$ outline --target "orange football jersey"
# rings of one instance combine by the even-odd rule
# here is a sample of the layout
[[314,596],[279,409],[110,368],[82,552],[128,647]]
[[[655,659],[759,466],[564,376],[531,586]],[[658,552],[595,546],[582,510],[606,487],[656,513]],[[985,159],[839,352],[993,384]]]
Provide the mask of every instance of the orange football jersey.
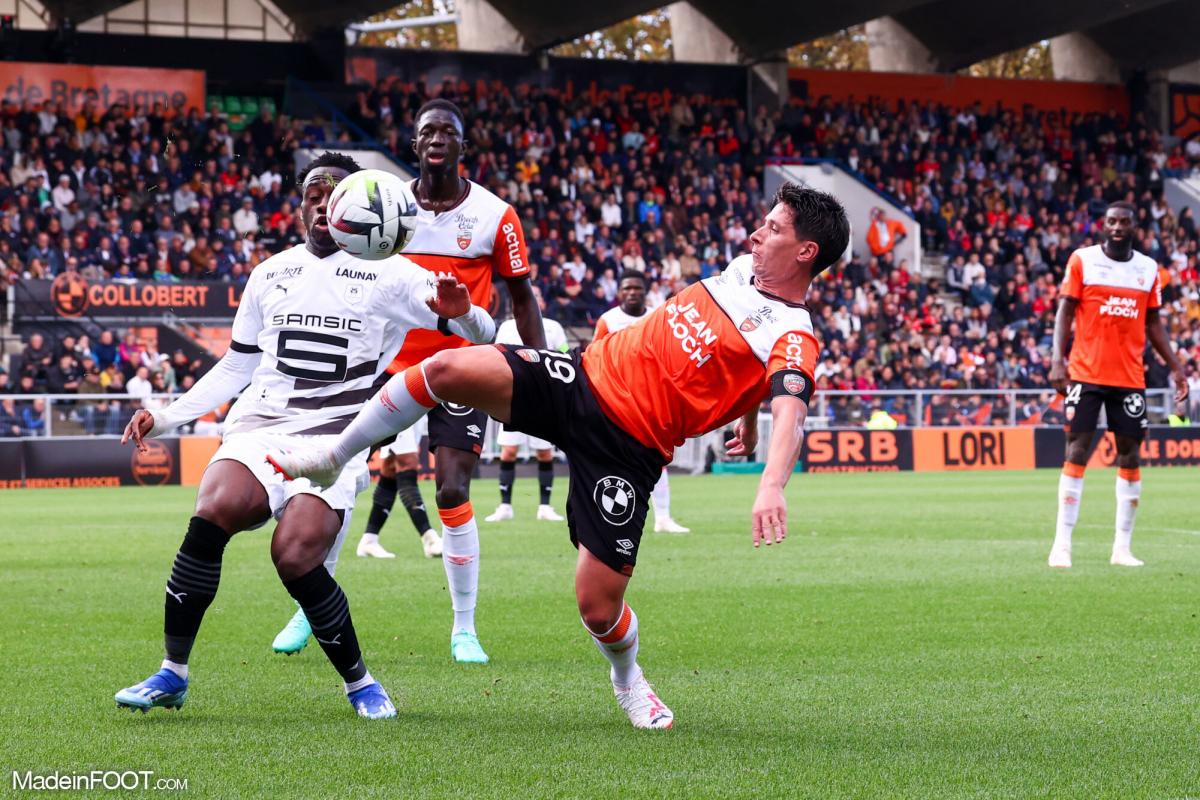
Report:
[[693,284],[643,318],[642,322],[597,339],[583,352],[583,367],[600,407],[621,428],[643,444],[660,451],[669,462],[675,448],[691,437],[714,430],[744,415],[765,400],[774,374],[789,371],[782,384],[795,396],[810,390],[819,350],[808,309],[762,293],[753,284],[750,255],[738,257],[721,275]]
[[[529,265],[522,227],[513,207],[482,186],[469,181],[468,194],[459,205],[445,212],[437,213],[419,207],[418,222],[413,238],[402,254],[425,269],[436,272],[452,272],[469,288],[472,304],[487,309],[492,301],[492,273],[508,278],[529,275]],[[437,331],[414,329],[408,335],[387,372],[396,373],[440,351],[470,345],[467,340],[457,336],[446,336]]]
[[1063,295],[1077,300],[1074,339],[1068,363],[1068,372],[1072,381],[1127,388],[1144,388],[1143,355],[1146,342],[1146,313],[1161,306],[1161,291],[1157,264],[1153,259],[1135,251],[1128,262],[1115,261],[1107,257],[1100,245],[1075,250],[1068,262],[1062,288]]

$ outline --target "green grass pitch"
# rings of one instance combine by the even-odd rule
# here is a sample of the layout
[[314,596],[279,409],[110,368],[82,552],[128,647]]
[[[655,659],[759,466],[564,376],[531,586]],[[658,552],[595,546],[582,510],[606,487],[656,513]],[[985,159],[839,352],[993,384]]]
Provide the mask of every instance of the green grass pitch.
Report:
[[[1045,563],[1053,531],[1057,477],[1055,471],[955,474],[796,475],[789,489],[791,534],[783,546],[754,551],[747,521],[757,479],[747,476],[673,477],[674,516],[694,529],[692,536],[646,535],[629,599],[641,619],[641,663],[677,717],[674,731],[633,731],[611,696],[606,665],[580,627],[572,591],[573,554],[562,523],[534,523],[535,481],[518,482],[517,522],[482,525],[480,637],[494,660],[486,667],[455,666],[448,656],[449,606],[441,564],[420,558],[419,543],[399,505],[384,538],[396,561],[362,560],[352,554],[371,496],[364,493],[338,576],[347,592],[368,665],[389,689],[400,710],[399,719],[372,723],[353,716],[337,677],[314,642],[298,657],[272,655],[269,642],[294,609],[270,566],[267,531],[239,534],[226,552],[221,588],[192,655],[192,692],[182,712],[118,712],[111,695],[159,668],[164,581],[193,505],[191,488],[13,491],[0,494],[0,794],[12,794],[11,773],[132,769],[188,780],[189,797],[436,798],[1046,797],[1183,798],[1200,796],[1200,533],[1198,469],[1147,469],[1133,550],[1148,563],[1141,570],[1109,567],[1115,470],[1092,470],[1087,478],[1072,571],[1055,573]],[[480,481],[473,492],[481,516],[495,507],[495,481]]]

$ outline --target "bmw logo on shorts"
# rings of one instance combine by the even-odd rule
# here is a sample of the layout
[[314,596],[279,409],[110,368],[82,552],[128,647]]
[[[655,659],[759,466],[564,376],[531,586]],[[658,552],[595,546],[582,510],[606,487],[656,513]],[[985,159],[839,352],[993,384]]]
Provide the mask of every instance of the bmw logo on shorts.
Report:
[[442,405],[448,413],[454,416],[466,416],[472,413],[474,409],[467,406],[449,402],[444,402]]
[[1145,401],[1143,396],[1139,393],[1132,393],[1125,396],[1123,403],[1123,408],[1128,417],[1135,418],[1140,417],[1144,414],[1145,408]]
[[614,476],[607,476],[597,482],[594,491],[594,501],[604,519],[611,525],[618,526],[627,524],[632,517],[635,509],[636,494],[631,484],[624,479]]

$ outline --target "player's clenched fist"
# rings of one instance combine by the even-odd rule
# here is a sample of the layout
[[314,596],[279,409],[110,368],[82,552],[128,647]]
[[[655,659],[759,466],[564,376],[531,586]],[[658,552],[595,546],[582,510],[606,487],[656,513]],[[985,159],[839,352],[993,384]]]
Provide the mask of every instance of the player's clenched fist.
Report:
[[153,415],[145,409],[138,409],[127,425],[122,436],[121,444],[125,444],[132,439],[135,446],[138,450],[144,452],[148,450],[143,440],[153,427],[154,421]]
[[786,538],[786,503],[782,488],[768,487],[760,487],[752,509],[752,535],[753,543],[756,548],[763,544],[769,545],[781,542]]

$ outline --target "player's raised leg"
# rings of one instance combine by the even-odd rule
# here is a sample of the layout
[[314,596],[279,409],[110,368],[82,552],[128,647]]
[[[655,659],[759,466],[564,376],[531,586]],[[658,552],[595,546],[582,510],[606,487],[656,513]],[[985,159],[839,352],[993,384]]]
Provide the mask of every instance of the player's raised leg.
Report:
[[287,453],[272,452],[268,459],[287,478],[306,477],[322,487],[332,485],[343,467],[355,454],[413,424],[442,401],[471,406],[503,422],[510,418],[512,391],[512,373],[500,351],[493,346],[479,346],[441,352],[392,377],[365,406],[329,447],[295,450]]
[[396,711],[383,687],[371,676],[364,663],[351,616],[348,600],[324,562],[339,531],[343,529],[345,520],[321,498],[310,494],[299,494],[291,499],[282,514],[271,543],[271,554],[281,581],[303,610],[313,629],[314,636],[343,680],[348,699],[360,716],[375,719],[396,716]]
[[678,533],[689,533],[691,530],[679,524],[672,518],[670,508],[670,491],[668,471],[664,468],[658,481],[655,485],[652,495],[652,500],[655,513],[655,532]]
[[1118,475],[1116,481],[1116,499],[1115,534],[1110,563],[1117,566],[1138,567],[1145,563],[1131,553],[1131,540],[1142,489],[1138,454],[1139,440],[1126,436],[1116,435]]
[[232,460],[215,461],[205,472],[198,494],[195,510],[167,581],[164,610],[164,638],[165,658],[159,671],[143,681],[118,692],[115,697],[118,706],[146,711],[153,707],[180,708],[187,697],[190,655],[204,615],[218,590],[224,549],[233,534],[262,523],[271,516],[266,492],[256,478],[244,465]]
[[646,679],[637,661],[639,645],[638,617],[623,599],[629,578],[598,559],[584,547],[580,545],[576,573],[576,595],[582,622],[598,648],[610,664],[610,676],[616,698],[634,726],[643,729],[667,729],[673,726],[673,713],[658,697]]

